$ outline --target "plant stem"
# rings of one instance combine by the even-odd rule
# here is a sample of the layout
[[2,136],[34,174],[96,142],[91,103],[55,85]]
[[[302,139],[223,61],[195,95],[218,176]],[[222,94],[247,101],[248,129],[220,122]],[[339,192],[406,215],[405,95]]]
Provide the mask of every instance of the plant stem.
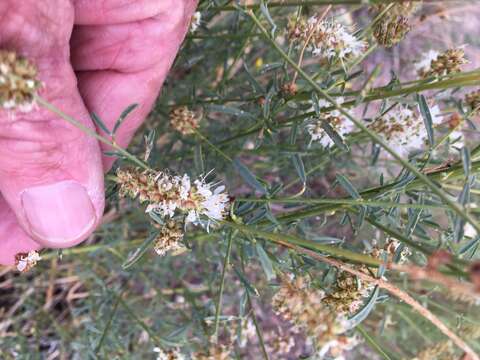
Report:
[[113,148],[119,153],[128,159],[142,168],[146,170],[150,170],[150,168],[142,161],[115,143],[100,135],[93,129],[86,126],[76,119],[69,115],[38,95],[35,95],[35,101],[46,109],[55,114],[70,124],[76,127],[84,133]]
[[219,323],[222,303],[224,289],[226,273],[229,266],[230,259],[233,239],[237,231],[232,231],[234,232],[230,232],[228,239],[226,255],[225,255],[221,277],[221,281],[219,290],[215,312],[214,332],[213,337],[213,341],[216,342],[218,338]]
[[377,267],[381,265],[382,261],[367,255],[358,253],[333,246],[321,244],[292,235],[287,235],[262,231],[242,224],[224,221],[224,224],[250,235],[257,236],[281,245],[288,244],[294,244],[298,246],[318,251],[354,262],[365,264],[373,267]]

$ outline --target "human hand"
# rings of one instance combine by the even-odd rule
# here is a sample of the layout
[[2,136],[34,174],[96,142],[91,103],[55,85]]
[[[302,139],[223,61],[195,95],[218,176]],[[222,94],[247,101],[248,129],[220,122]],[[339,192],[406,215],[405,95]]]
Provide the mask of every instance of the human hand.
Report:
[[[116,143],[125,147],[151,109],[188,28],[191,17],[196,6],[196,0],[56,0],[54,6],[50,0],[3,0],[0,4],[0,49],[12,50],[31,60],[37,66],[43,87],[40,91],[42,97],[92,129],[96,126],[91,122],[89,112],[99,114],[110,129],[122,111],[132,103],[140,104],[116,134]],[[114,160],[101,154],[105,147],[45,109],[37,108],[28,113],[0,111],[0,264],[11,265],[15,263],[15,255],[44,247],[59,248],[74,246],[87,238],[100,223],[104,207],[103,172],[110,168]]]

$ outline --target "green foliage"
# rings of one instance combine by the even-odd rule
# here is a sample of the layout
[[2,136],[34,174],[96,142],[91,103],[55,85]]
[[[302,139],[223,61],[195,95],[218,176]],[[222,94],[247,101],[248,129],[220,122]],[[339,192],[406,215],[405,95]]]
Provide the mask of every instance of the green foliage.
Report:
[[[243,359],[312,358],[319,349],[291,329],[293,324],[275,313],[270,301],[288,276],[309,278],[311,288],[332,293],[342,272],[297,249],[340,260],[374,278],[386,277],[439,317],[453,332],[459,332],[475,351],[480,351],[472,331],[462,331],[468,326],[480,326],[478,302],[434,283],[416,281],[406,274],[385,268],[385,260],[419,266],[431,265],[432,255],[443,249],[451,255],[447,263],[434,269],[462,283],[469,283],[469,266],[479,259],[478,208],[480,161],[476,138],[463,135],[462,143],[453,140],[449,117],[455,113],[474,124],[475,112],[464,111],[462,90],[479,84],[480,70],[410,81],[379,67],[369,55],[374,52],[386,55],[372,35],[373,27],[394,5],[373,13],[367,1],[260,2],[246,9],[223,0],[201,1],[202,22],[199,31],[189,34],[147,124],[127,152],[120,152],[116,168],[125,168],[133,162],[137,166],[197,177],[214,170],[209,176],[222,182],[233,199],[227,219],[206,229],[189,225],[186,229],[183,252],[157,256],[151,248],[162,220],[149,217],[137,200],[119,198],[115,175],[107,175],[108,205],[104,223],[88,243],[70,250],[44,252],[38,266],[23,276],[0,270],[0,358],[147,359],[156,357],[153,348],[176,349],[185,354],[205,353],[215,341],[228,348],[231,358]],[[352,358],[410,359],[439,341],[449,341],[436,327],[380,287],[372,287],[355,312],[349,315],[349,337],[357,334],[365,343],[349,351]],[[301,49],[285,35],[289,22],[323,12],[326,4],[334,4],[328,17],[346,12],[358,19],[356,35],[369,44],[368,50],[356,57],[318,59],[309,50],[299,62]],[[403,154],[404,147],[377,132],[373,122],[395,112],[400,106],[414,109],[429,142]],[[191,135],[182,135],[169,127],[169,112],[180,105],[203,112],[201,124]],[[329,147],[313,140],[307,125],[320,119]],[[137,105],[131,105],[120,117],[114,129],[105,129],[99,114],[92,117],[105,132],[115,132]],[[334,117],[353,125],[347,134],[327,120]],[[295,340],[295,346],[282,353],[274,344]],[[433,108],[439,104],[445,120],[437,124]],[[412,64],[417,59],[404,54],[402,59]],[[461,351],[454,347],[452,352],[460,358]]]

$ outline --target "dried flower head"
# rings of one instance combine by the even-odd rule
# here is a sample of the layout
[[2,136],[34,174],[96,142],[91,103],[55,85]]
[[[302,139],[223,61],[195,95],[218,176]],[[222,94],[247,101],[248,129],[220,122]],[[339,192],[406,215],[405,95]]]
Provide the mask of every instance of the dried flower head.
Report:
[[209,223],[224,219],[227,213],[229,205],[229,199],[228,194],[224,192],[225,187],[206,182],[205,177],[201,177],[192,182],[188,175],[178,176],[174,176],[163,172],[145,171],[141,171],[137,169],[119,169],[117,172],[117,180],[120,185],[120,195],[134,198],[138,197],[140,201],[148,203],[147,212],[153,211],[162,217],[171,218],[177,213],[185,215],[185,222],[199,224],[208,227]]
[[181,250],[185,248],[181,242],[184,236],[184,232],[183,228],[181,224],[175,221],[171,220],[161,227],[159,234],[155,240],[154,251],[160,256],[164,256],[167,252]]
[[34,105],[34,96],[41,84],[37,79],[37,70],[35,66],[25,58],[18,56],[15,52],[0,50],[0,108],[7,110],[19,110],[25,112],[31,111]]
[[[312,141],[318,142],[322,147],[327,148],[334,145],[334,142],[324,129],[325,123],[327,124],[342,138],[354,130],[354,126],[353,123],[337,110],[322,113],[322,118],[314,118],[307,124],[306,128],[310,136]],[[331,104],[321,98],[318,105],[320,109],[329,107]],[[342,104],[343,98],[339,98],[337,101]]]
[[315,56],[329,60],[333,58],[337,57],[341,60],[361,55],[367,48],[367,43],[358,39],[353,35],[348,32],[345,26],[333,20],[322,20],[315,15],[307,20],[301,19],[297,22],[290,22],[288,29],[288,37],[293,41],[297,43],[299,47],[307,46],[307,48]]
[[41,260],[41,258],[38,252],[33,250],[27,253],[20,253],[15,256],[15,262],[17,270],[21,272],[27,272],[37,264],[37,262]]
[[453,73],[457,73],[462,71],[462,65],[467,64],[468,62],[465,57],[464,49],[460,48],[455,49],[450,49],[440,54],[438,54],[436,58],[431,61],[429,68],[424,71],[424,77],[433,76],[442,76],[447,75]]
[[294,324],[298,330],[302,331],[321,349],[325,346],[334,341],[342,342],[343,334],[347,331],[346,317],[341,313],[337,313],[326,304],[324,302],[325,294],[322,290],[318,290],[311,287],[307,279],[303,277],[298,277],[292,280],[284,277],[279,290],[273,298],[272,305],[277,314]]
[[182,106],[173,109],[170,113],[170,124],[172,128],[179,132],[183,135],[190,135],[196,132],[194,130],[198,128],[200,119],[195,112],[191,111],[186,106]]
[[365,299],[370,293],[373,288],[371,285],[365,285],[355,276],[345,272],[341,272],[337,278],[332,292],[326,296],[322,301],[331,308],[334,309],[340,313],[347,314],[354,314],[359,310]]
[[[419,6],[418,2],[410,1],[403,1],[395,4],[382,18],[374,27],[373,32],[375,38],[379,44],[385,47],[391,47],[397,44],[404,39],[406,35],[411,29],[409,18],[418,8]],[[373,6],[373,9],[378,15],[385,9],[387,5],[383,4]]]
[[480,111],[480,90],[476,90],[476,91],[470,93],[465,96],[465,102],[468,106],[470,111],[474,111],[475,113],[479,113]]
[[402,15],[396,15],[394,16],[387,16],[383,19],[378,22],[374,27],[373,33],[375,38],[379,44],[383,46],[388,48],[393,46],[397,44],[404,39],[407,33],[411,30],[411,26],[409,22],[408,18]]

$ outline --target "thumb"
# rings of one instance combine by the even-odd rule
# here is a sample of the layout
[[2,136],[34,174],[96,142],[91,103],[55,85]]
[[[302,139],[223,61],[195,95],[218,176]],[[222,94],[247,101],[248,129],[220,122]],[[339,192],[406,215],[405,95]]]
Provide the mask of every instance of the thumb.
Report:
[[[95,228],[102,214],[104,203],[102,162],[98,143],[61,119],[43,109],[36,109],[28,113],[17,112],[8,114],[0,111],[0,191],[15,214],[19,223],[30,236],[43,246],[58,248],[73,246],[86,238]],[[67,110],[86,125],[93,127],[89,122],[88,114],[76,89],[73,71],[67,68],[61,69],[57,66],[55,72],[57,79],[51,73],[43,71],[43,80],[46,86],[41,95],[56,106]]]
[[[36,108],[28,112],[0,109],[0,191],[25,232],[41,245],[49,247],[60,248],[72,246],[82,241],[93,231],[102,215],[104,205],[102,160],[98,143],[71,125],[44,109]],[[73,8],[69,0],[58,1],[53,8],[48,0],[20,2],[18,6],[0,7],[0,43],[0,48],[14,49],[36,64],[40,80],[44,84],[40,95],[49,102],[71,114],[85,125],[93,128],[76,86],[76,78],[69,61],[69,40],[73,23]],[[35,72],[27,65],[5,51],[0,53],[0,69],[3,85],[7,79],[12,86],[7,89],[1,88],[0,105],[8,109],[21,101],[24,94],[20,92],[31,87],[31,79],[17,80]],[[4,96],[13,98],[5,102]]]

